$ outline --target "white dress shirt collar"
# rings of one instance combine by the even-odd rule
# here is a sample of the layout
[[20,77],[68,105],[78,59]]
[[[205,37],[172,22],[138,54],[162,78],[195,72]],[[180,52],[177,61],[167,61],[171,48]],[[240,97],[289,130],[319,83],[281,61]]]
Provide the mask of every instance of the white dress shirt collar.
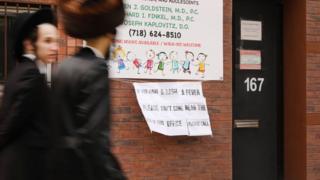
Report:
[[36,58],[37,57],[33,54],[24,54],[21,56],[27,57],[27,58],[32,60],[33,62]]
[[46,74],[47,72],[47,65],[41,61],[39,60],[37,60],[35,61],[39,70],[41,74]]
[[39,60],[36,60],[36,56],[33,54],[24,54],[21,56],[27,57],[27,58],[32,60],[33,62],[34,60],[41,74],[46,74],[47,70],[47,68],[46,64]]
[[90,49],[94,52],[95,56],[100,58],[105,59],[104,55],[101,53],[101,51],[91,46],[86,45],[85,47],[89,48]]

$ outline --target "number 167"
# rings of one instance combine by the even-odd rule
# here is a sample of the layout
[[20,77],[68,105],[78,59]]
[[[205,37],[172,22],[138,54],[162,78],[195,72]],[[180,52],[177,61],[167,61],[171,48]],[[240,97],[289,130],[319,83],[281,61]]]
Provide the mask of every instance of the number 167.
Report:
[[256,92],[256,91],[260,92],[262,91],[263,81],[264,83],[264,78],[254,78],[256,77],[250,78],[248,76],[244,82],[246,85],[246,91],[249,92]]

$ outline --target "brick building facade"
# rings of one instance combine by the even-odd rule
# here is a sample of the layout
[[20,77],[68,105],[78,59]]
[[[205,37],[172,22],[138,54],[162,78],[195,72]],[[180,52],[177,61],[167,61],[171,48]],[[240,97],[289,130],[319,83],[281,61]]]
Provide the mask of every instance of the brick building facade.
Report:
[[[207,99],[209,115],[212,121],[213,137],[169,137],[150,132],[141,112],[136,99],[131,81],[111,79],[112,113],[113,124],[112,129],[113,150],[121,162],[128,177],[133,180],[151,179],[156,180],[193,179],[232,180],[232,132],[233,128],[232,115],[232,0],[224,0],[223,40],[224,50],[224,80],[203,82],[204,95]],[[284,80],[284,172],[286,180],[313,180],[320,179],[320,0],[284,0]],[[59,52],[59,60],[75,52],[77,46],[82,45],[82,41],[67,37],[60,27],[60,36],[61,40]],[[6,0],[1,2],[40,4],[55,4],[54,0]]]
[[306,161],[307,165],[307,179],[319,179],[320,175],[320,45],[320,1],[314,0],[308,0],[306,4],[306,45],[306,103],[307,121],[306,130],[307,134],[306,138],[307,150],[307,157]]

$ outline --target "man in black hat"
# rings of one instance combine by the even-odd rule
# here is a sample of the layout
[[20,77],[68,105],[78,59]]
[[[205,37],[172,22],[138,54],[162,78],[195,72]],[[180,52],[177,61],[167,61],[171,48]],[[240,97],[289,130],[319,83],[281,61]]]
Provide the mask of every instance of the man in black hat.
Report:
[[55,114],[60,116],[56,118],[59,122],[59,133],[60,151],[56,152],[57,157],[55,157],[56,163],[52,179],[67,180],[71,179],[82,180],[119,180],[126,179],[115,157],[111,152],[110,141],[110,127],[111,121],[110,117],[108,69],[106,62],[106,58],[108,58],[109,48],[112,43],[116,32],[115,28],[123,22],[125,14],[122,0],[84,0],[80,1],[68,0],[59,0],[58,7],[62,16],[62,23],[67,34],[76,38],[86,40],[87,46],[81,49],[74,56],[63,61],[58,68],[57,74],[53,81],[54,85],[54,91],[59,102],[57,106],[57,111]]
[[41,180],[45,179],[46,171],[46,158],[50,145],[51,122],[49,119],[50,107],[49,88],[47,84],[45,76],[46,72],[46,64],[50,63],[56,59],[57,52],[58,48],[57,43],[57,33],[55,17],[53,13],[50,9],[43,9],[31,14],[19,14],[15,23],[14,36],[15,40],[14,47],[14,54],[18,63],[6,82],[0,116],[0,180]]

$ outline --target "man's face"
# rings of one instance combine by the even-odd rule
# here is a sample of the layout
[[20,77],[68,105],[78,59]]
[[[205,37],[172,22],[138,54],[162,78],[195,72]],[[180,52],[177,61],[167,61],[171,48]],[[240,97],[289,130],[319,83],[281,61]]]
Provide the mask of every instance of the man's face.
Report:
[[42,24],[38,26],[38,37],[36,42],[35,43],[35,54],[37,58],[38,59],[47,64],[55,61],[57,57],[58,45],[57,41],[58,39],[58,35],[57,28],[54,26],[50,24]]

